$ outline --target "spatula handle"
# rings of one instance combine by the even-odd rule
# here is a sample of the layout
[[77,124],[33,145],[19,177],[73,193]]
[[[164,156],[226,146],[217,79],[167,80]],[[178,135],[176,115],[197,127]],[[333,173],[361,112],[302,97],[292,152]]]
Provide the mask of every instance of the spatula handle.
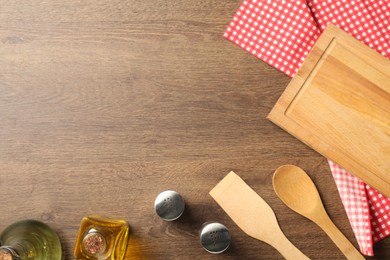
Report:
[[311,260],[306,256],[289,241],[284,234],[280,231],[280,233],[277,240],[271,242],[270,245],[274,247],[285,259],[290,260]]
[[316,221],[315,221],[327,234],[335,244],[341,251],[346,257],[348,259],[355,260],[355,259],[359,260],[363,260],[365,259],[359,252],[352,244],[342,233],[335,225],[326,213],[325,213]]

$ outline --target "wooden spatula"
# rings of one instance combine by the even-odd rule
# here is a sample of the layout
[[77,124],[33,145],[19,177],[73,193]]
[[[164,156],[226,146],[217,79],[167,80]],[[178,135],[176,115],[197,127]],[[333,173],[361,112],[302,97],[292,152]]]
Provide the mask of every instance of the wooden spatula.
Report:
[[235,173],[232,170],[227,176],[210,191],[210,194],[214,199],[243,231],[250,236],[254,238],[262,241],[272,246],[282,254],[287,259],[309,259],[290,242],[281,231],[274,213],[270,206]]

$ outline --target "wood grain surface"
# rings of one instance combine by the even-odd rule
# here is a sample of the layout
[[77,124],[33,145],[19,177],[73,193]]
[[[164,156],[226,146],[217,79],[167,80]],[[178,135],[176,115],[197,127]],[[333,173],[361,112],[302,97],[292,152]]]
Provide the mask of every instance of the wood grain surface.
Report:
[[[53,227],[61,237],[65,259],[72,259],[77,230],[83,216],[96,215],[125,219],[132,227],[125,259],[282,259],[281,255],[273,248],[244,234],[207,193],[231,170],[235,170],[273,209],[283,232],[295,246],[311,259],[343,259],[342,254],[322,230],[313,223],[289,209],[278,199],[272,188],[272,174],[277,167],[284,164],[295,164],[303,168],[316,184],[330,217],[352,243],[357,245],[325,158],[312,150],[265,118],[291,79],[222,38],[223,32],[241,1],[186,0],[182,1],[88,0],[31,0],[0,0],[0,196],[2,203],[0,214],[0,231],[16,220],[31,218],[43,221]],[[210,220],[222,222],[231,230],[232,246],[221,255],[211,255],[201,248],[197,234],[202,223]],[[183,195],[187,207],[183,216],[175,222],[164,222],[154,213],[153,204],[157,194],[166,189],[175,189]],[[388,237],[375,245],[376,259],[390,258],[390,241]]]

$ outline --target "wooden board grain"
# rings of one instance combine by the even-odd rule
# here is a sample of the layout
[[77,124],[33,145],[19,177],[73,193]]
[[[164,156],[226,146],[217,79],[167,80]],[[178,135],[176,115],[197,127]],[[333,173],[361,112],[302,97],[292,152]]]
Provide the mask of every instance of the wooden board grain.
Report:
[[292,80],[268,116],[269,119],[320,153],[336,162],[364,181],[388,196],[390,196],[390,129],[390,63],[387,59],[333,25],[329,25],[321,36],[297,74]]

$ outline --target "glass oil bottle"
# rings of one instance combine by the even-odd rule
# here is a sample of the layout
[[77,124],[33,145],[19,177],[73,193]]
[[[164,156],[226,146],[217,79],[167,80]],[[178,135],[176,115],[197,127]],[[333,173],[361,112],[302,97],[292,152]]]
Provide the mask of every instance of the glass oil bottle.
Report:
[[58,235],[46,224],[36,220],[23,220],[10,225],[0,234],[0,259],[13,260],[62,260],[62,248]]

